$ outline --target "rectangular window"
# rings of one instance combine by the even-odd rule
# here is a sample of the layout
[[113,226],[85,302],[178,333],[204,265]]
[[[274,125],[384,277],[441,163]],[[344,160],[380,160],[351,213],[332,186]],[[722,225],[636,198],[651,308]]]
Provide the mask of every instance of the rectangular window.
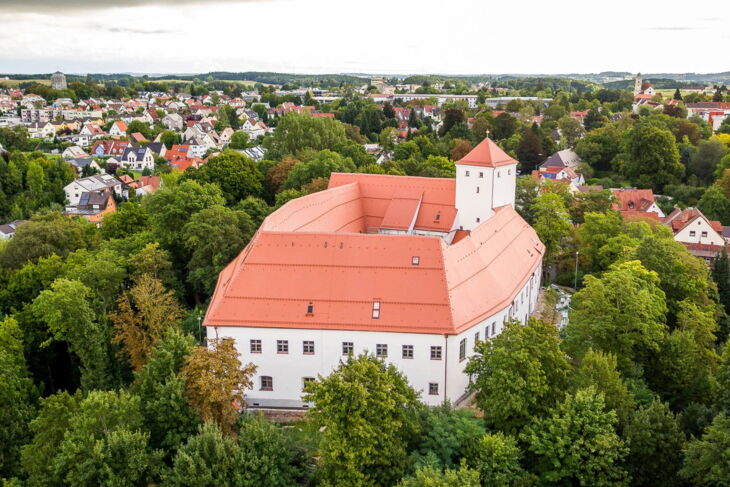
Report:
[[468,170],[465,171],[465,176],[468,176],[466,177],[470,176],[470,171]]
[[438,383],[429,383],[429,395],[437,395],[439,394],[438,390],[439,388]]
[[315,350],[314,341],[303,341],[303,353],[311,355],[315,353]]
[[418,256],[413,256],[412,259],[412,265],[416,266],[420,264],[420,257]]
[[480,188],[478,185],[476,188],[476,193],[480,193]]
[[690,231],[689,233],[690,237],[694,237],[696,234],[696,232],[694,231]]
[[273,380],[271,376],[261,376],[260,379],[260,386],[261,384],[260,390],[265,391],[272,391],[273,389]]
[[706,231],[702,231],[701,234],[702,237],[706,237],[708,236],[708,232]]
[[380,302],[378,301],[373,301],[372,310],[372,318],[375,319],[379,319],[380,315]]
[[403,345],[402,348],[402,358],[407,359],[412,359],[413,357],[413,345]]
[[501,176],[501,172],[499,171],[497,171],[497,177],[500,178]]
[[479,178],[483,178],[483,172],[479,172]]
[[480,334],[481,333],[477,332],[476,331],[474,339],[475,343],[475,347],[476,345],[476,341],[477,343],[480,339]]
[[386,358],[388,355],[388,345],[386,344],[377,344],[376,347],[376,356],[380,358]]
[[277,340],[277,353],[284,354],[288,353],[289,349],[288,348],[288,340]]
[[307,384],[311,382],[314,382],[315,378],[311,377],[303,377],[302,381],[303,383],[303,388],[306,387]]
[[491,326],[491,335],[489,336],[494,336],[496,332],[496,322],[493,322]]
[[262,351],[262,343],[260,339],[251,339],[250,342],[250,352],[253,353],[261,353]]
[[354,346],[353,342],[342,342],[342,355],[352,355],[354,350]]
[[431,346],[430,351],[430,356],[431,360],[441,360],[442,358],[442,347],[440,346]]
[[507,172],[508,175],[511,175],[511,169],[508,169]]
[[466,359],[466,353],[467,339],[465,338],[460,341],[459,354],[459,360],[462,361]]

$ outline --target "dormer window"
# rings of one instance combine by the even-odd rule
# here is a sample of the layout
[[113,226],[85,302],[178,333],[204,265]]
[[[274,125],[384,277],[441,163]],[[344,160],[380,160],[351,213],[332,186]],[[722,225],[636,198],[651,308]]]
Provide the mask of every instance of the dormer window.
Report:
[[630,201],[628,204],[628,208],[631,209],[632,209],[636,206],[635,205],[633,201]]
[[440,213],[437,213],[435,216],[435,220],[438,221],[440,220],[440,215],[441,217]]
[[417,266],[420,264],[420,257],[418,256],[413,256],[412,259],[412,265]]
[[380,315],[381,304],[380,301],[373,301],[372,310],[372,319],[379,319]]

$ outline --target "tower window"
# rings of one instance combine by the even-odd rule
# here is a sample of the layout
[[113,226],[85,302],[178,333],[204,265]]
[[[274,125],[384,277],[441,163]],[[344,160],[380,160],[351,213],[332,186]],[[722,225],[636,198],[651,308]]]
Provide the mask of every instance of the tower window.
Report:
[[476,193],[480,193],[480,188],[478,185],[476,188]]
[[511,169],[508,169],[507,172],[508,175],[511,175]]
[[479,178],[483,178],[483,172],[479,172]]
[[500,178],[501,176],[501,172],[499,171],[497,171],[497,177]]
[[480,218],[478,216],[476,219],[477,224],[478,223],[480,222]]
[[467,339],[465,338],[460,341],[459,350],[459,360],[462,361],[466,359],[466,353]]
[[378,301],[373,301],[372,312],[372,318],[375,319],[379,319],[380,315],[380,302]]
[[468,170],[465,171],[465,176],[468,177],[470,176],[470,171]]

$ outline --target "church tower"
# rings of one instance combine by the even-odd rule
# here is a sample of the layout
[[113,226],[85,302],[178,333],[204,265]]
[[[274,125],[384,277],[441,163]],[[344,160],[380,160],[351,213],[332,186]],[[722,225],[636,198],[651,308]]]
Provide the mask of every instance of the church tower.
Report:
[[455,163],[456,171],[456,186],[455,205],[458,211],[455,228],[465,230],[471,230],[492,216],[495,208],[507,205],[514,205],[515,198],[517,162],[508,155],[489,138],[485,139],[460,160]]
[[640,73],[637,75],[635,79],[634,90],[634,97],[642,92],[642,78]]

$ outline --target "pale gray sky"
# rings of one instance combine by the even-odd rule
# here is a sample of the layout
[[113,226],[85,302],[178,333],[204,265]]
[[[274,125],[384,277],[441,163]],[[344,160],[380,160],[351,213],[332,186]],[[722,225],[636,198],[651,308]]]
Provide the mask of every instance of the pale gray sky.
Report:
[[0,73],[52,72],[58,69],[68,73],[103,72],[192,73],[212,71],[269,71],[307,73],[363,72],[389,74],[416,73],[480,74],[485,73],[582,73],[615,70],[635,72],[717,72],[730,70],[725,53],[730,42],[730,11],[725,0],[708,0],[694,6],[685,1],[666,0],[648,5],[632,0],[595,1],[587,0],[447,0],[371,0],[364,2],[341,0],[0,0]]

